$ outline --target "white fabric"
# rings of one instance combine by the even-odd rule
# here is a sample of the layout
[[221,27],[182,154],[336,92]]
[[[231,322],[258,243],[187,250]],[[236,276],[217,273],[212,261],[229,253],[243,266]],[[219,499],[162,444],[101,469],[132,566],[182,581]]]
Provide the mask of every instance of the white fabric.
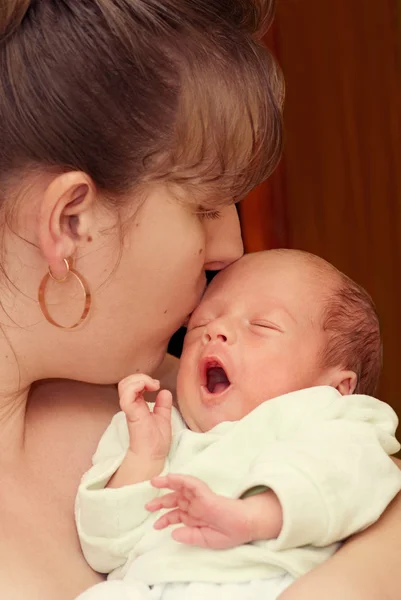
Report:
[[205,583],[177,583],[156,585],[151,588],[139,582],[129,584],[122,581],[110,581],[98,584],[80,595],[76,600],[276,600],[283,591],[293,583],[293,578],[288,575],[267,580],[262,580],[240,583],[219,584]]
[[285,395],[265,402],[240,421],[221,423],[207,433],[196,433],[186,429],[177,411],[173,415],[173,440],[164,471],[189,474],[203,480],[217,493],[238,499],[254,487],[262,485],[274,490],[283,506],[283,528],[277,540],[261,541],[221,551],[182,545],[171,538],[171,527],[157,532],[152,525],[160,515],[148,513],[144,507],[146,502],[162,493],[146,482],[115,489],[106,488],[107,482],[124,459],[129,440],[124,413],[117,414],[102,438],[93,460],[93,466],[81,481],[76,505],[76,520],[84,555],[96,571],[111,573],[110,578],[149,584],[195,581],[225,583],[273,578],[288,573],[297,578],[324,561],[336,551],[339,541],[365,528],[378,518],[401,487],[401,474],[388,455],[397,452],[400,447],[394,436],[398,422],[395,412],[386,404],[365,395],[342,396],[332,387],[316,387]]

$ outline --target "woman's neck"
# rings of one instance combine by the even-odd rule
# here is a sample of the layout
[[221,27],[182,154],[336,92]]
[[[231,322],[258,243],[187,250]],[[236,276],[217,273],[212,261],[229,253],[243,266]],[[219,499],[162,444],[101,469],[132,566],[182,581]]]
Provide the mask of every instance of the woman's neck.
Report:
[[28,389],[18,394],[0,394],[0,463],[8,463],[18,459],[24,451],[25,431],[25,418]]
[[12,461],[22,454],[24,447],[25,417],[27,400],[30,386],[30,382],[26,380],[6,330],[3,325],[0,335],[0,463]]

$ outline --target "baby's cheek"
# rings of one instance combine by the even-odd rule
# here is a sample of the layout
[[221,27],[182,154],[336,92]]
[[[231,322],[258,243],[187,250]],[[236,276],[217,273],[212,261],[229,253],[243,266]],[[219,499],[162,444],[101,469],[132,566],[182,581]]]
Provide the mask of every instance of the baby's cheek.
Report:
[[188,386],[194,379],[194,369],[195,361],[193,357],[193,352],[191,352],[191,347],[184,343],[184,347],[180,359],[180,363],[177,378],[177,393],[185,393],[188,388]]
[[185,364],[187,368],[193,361],[194,349],[194,347],[193,340],[189,339],[188,334],[187,335],[184,339],[183,346],[180,358],[180,372],[183,364],[184,365]]

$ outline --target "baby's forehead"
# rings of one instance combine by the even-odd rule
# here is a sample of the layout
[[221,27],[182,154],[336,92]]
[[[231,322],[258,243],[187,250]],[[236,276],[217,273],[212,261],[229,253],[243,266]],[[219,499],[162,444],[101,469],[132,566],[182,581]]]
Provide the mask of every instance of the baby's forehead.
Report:
[[335,269],[318,257],[297,251],[288,250],[284,251],[269,251],[254,253],[246,255],[216,275],[207,290],[208,294],[215,291],[224,291],[234,287],[240,288],[246,292],[255,286],[268,288],[276,281],[281,282],[283,288],[292,283],[301,283],[307,286],[313,286],[317,280],[322,282],[332,280]]
[[310,297],[315,307],[325,303],[328,291],[335,288],[335,281],[338,277],[336,269],[325,261],[315,256],[300,252],[287,250],[278,252],[270,251],[247,255],[215,276],[205,293],[201,305],[228,304],[239,298],[244,301],[248,301],[254,308],[259,304],[262,308],[268,299],[291,304],[293,310],[300,312],[308,311],[308,307],[296,300]]

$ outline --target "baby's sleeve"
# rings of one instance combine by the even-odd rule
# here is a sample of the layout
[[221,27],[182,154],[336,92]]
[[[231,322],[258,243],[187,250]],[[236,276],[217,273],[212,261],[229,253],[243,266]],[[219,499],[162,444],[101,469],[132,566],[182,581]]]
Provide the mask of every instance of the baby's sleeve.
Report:
[[[240,485],[236,495],[241,498],[259,485],[273,490],[281,503],[283,514],[283,526],[279,537],[269,543],[274,550],[282,550],[309,545],[321,547],[342,540],[375,522],[401,488],[401,472],[389,456],[399,450],[400,446],[395,437],[398,420],[393,410],[386,404],[368,396],[358,395],[343,397],[339,395],[329,402],[324,401],[314,407],[306,406],[297,428],[291,427],[286,430],[282,425],[287,416],[282,413],[280,423],[281,435],[256,457],[249,472]],[[302,411],[302,403],[294,411]],[[289,420],[295,422],[293,414]]]
[[[159,495],[160,491],[152,486],[148,480],[119,488],[107,488],[107,483],[123,461],[129,446],[129,437],[125,414],[120,411],[114,418],[101,439],[92,461],[92,466],[82,479],[78,491],[75,507],[76,523],[82,549],[86,560],[95,571],[108,573],[125,564],[131,552],[143,535],[143,525],[150,513],[145,509],[145,504]],[[163,473],[167,472],[167,462]]]

